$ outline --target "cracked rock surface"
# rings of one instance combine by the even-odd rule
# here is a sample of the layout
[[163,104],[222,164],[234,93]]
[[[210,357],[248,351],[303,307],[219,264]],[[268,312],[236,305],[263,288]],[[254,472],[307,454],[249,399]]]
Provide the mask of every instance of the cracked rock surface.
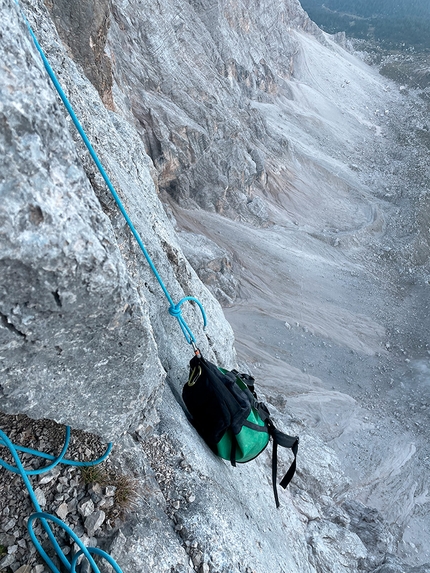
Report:
[[[48,417],[111,438],[139,425],[145,415],[148,423],[157,419],[154,408],[160,398],[166,371],[186,372],[183,357],[188,351],[177,322],[167,313],[168,303],[117,211],[112,212],[112,200],[102,195],[99,202],[94,192],[100,184],[80,140],[76,146],[69,131],[69,122],[59,103],[15,3],[3,0],[2,11],[5,15],[2,48],[7,64],[1,70],[1,132],[4,163],[0,177],[1,192],[0,261],[1,270],[0,325],[1,370],[0,393],[3,412],[24,412],[34,417]],[[166,214],[157,197],[146,154],[133,126],[120,114],[113,114],[104,107],[93,87],[68,58],[43,5],[34,3],[34,15],[45,24],[37,30],[53,66],[57,66],[65,90],[70,89],[75,109],[116,185],[175,302],[187,294],[199,297],[211,319],[207,332],[203,334],[201,319],[191,305],[184,309],[184,315],[207,353],[217,340],[216,353],[227,363],[233,364],[232,333],[216,301],[202,284],[182,253]]]
[[[83,486],[75,469],[65,467],[33,480],[40,506],[69,522],[84,541],[110,551],[125,573],[348,573],[428,573],[411,544],[403,564],[397,548],[408,543],[406,524],[415,511],[412,531],[425,548],[428,490],[424,446],[416,431],[397,439],[400,421],[409,415],[421,433],[428,367],[422,356],[411,361],[395,331],[388,336],[382,314],[408,298],[415,263],[426,278],[428,210],[415,222],[412,198],[426,206],[426,150],[417,154],[421,166],[405,186],[397,180],[408,156],[404,148],[393,140],[391,115],[372,108],[400,110],[399,94],[314,25],[295,0],[238,2],[106,0],[26,0],[21,4],[175,302],[191,294],[203,302],[210,322],[204,331],[198,309],[190,303],[183,309],[204,356],[227,368],[236,365],[232,331],[216,299],[222,302],[238,336],[238,354],[244,368],[255,374],[280,429],[300,435],[299,471],[276,511],[270,486],[270,449],[253,462],[234,469],[211,453],[188,422],[178,400],[191,352],[155,280],[51,86],[14,1],[1,0],[0,123],[0,403],[2,426],[22,445],[57,451],[63,432],[52,420],[94,433],[72,446],[71,454],[88,458],[101,454],[103,439],[116,442],[108,466],[115,479],[95,475]],[[41,573],[45,570],[25,536],[25,520],[31,510],[18,479],[1,471],[0,570]],[[400,401],[396,424],[375,419],[389,404],[388,378],[394,363],[399,376],[420,368],[416,391],[424,396],[418,410]],[[122,515],[119,505],[125,483],[118,476],[133,480],[138,495]],[[378,173],[372,156],[383,147],[390,147],[389,164]],[[395,264],[403,282],[388,281],[389,297],[377,299],[388,277],[396,279]],[[426,323],[417,307],[404,323]],[[426,348],[418,334],[409,343],[418,352]],[[280,465],[289,465],[288,453],[280,452]],[[360,412],[359,399],[375,412]],[[396,324],[400,334],[404,314],[399,313]],[[23,414],[52,422],[30,422]]]

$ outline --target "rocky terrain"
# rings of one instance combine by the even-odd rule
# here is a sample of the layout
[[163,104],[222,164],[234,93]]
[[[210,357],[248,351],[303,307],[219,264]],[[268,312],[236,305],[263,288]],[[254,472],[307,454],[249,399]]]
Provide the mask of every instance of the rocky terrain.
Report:
[[[192,355],[164,297],[53,90],[14,0],[0,0],[2,16],[0,101],[2,165],[1,173],[0,424],[20,444],[56,450],[63,430],[52,422],[32,422],[26,417],[52,420],[92,434],[74,434],[71,455],[86,458],[101,454],[104,439],[115,443],[109,462],[98,475],[86,477],[66,468],[32,480],[46,511],[62,516],[86,543],[108,550],[125,572],[336,572],[423,573],[429,570],[428,537],[428,312],[428,146],[421,133],[425,130],[426,101],[390,82],[342,47],[346,39],[325,36],[294,0],[241,3],[105,1],[28,0],[21,5],[176,303],[185,294],[200,298],[210,321],[204,331],[198,309],[190,305],[183,310],[204,355],[226,367],[239,366],[253,373],[281,429],[301,437],[298,474],[275,510],[270,484],[270,454],[235,469],[212,455],[190,425],[177,399]],[[31,512],[27,498],[19,499],[19,480],[1,472],[5,494],[0,502],[0,570],[41,573],[44,569],[24,532],[25,517]],[[136,492],[123,510],[116,492],[122,482]]]

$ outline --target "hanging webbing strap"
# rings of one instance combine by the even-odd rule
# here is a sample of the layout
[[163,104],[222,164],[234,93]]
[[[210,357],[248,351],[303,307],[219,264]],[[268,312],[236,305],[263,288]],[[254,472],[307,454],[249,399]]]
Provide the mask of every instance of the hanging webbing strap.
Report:
[[269,410],[265,404],[259,401],[254,386],[254,377],[244,373],[240,373],[236,370],[232,370],[233,374],[240,378],[247,388],[248,394],[252,407],[256,409],[261,419],[266,425],[273,442],[272,451],[272,483],[276,507],[280,506],[277,488],[277,472],[278,458],[277,460],[278,445],[292,450],[294,458],[288,470],[280,482],[280,486],[285,489],[292,479],[296,471],[296,460],[298,451],[299,439],[297,436],[293,437],[282,432],[276,428],[270,416]]
[[201,311],[205,329],[207,322],[206,315],[203,306],[200,301],[194,297],[185,297],[175,304],[169,293],[140,237],[131,220],[109,177],[100,161],[70,103],[40,45],[25,15],[20,8],[18,0],[15,1],[20,10],[35,45],[41,57],[46,70],[73,122],[106,184],[129,227],[167,299],[169,303],[169,313],[176,318],[186,339],[189,344],[195,344],[196,340],[191,329],[183,317],[180,308],[184,301],[192,301],[196,303]]
[[[278,450],[278,445],[292,450],[294,458],[288,470],[280,482],[280,486],[285,489],[292,479],[296,471],[296,460],[298,451],[299,437],[287,435],[276,428],[270,416],[270,413],[267,407],[264,403],[256,401],[254,406],[258,412],[261,418],[265,422],[273,442],[272,451],[272,483],[275,501],[277,509],[280,505],[277,489],[277,474],[278,458],[277,454]],[[248,387],[253,389],[253,379],[251,376],[251,382]]]
[[272,468],[272,485],[277,509],[280,505],[277,489],[277,451],[278,445],[292,450],[294,457],[289,469],[280,482],[280,486],[285,489],[287,487],[294,475],[296,470],[296,461],[298,450],[299,438],[290,436],[276,429],[272,424],[268,424],[269,432],[272,437],[273,441]]

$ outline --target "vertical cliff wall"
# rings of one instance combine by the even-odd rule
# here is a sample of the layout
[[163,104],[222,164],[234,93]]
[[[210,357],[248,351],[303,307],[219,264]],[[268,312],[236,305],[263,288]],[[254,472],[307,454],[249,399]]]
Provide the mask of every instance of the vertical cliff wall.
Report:
[[[1,317],[0,330],[2,354],[0,387],[3,412],[24,412],[34,417],[49,417],[111,438],[140,424],[143,416],[154,417],[154,405],[160,397],[166,370],[173,376],[184,376],[190,352],[177,323],[168,313],[168,303],[97,172],[57,97],[15,2],[3,2],[4,32],[1,42],[4,65],[1,71],[2,154],[4,159],[1,175]],[[203,333],[200,312],[191,306],[183,310],[200,344],[210,355],[214,342],[218,355],[227,363],[233,364],[232,334],[219,306],[198,279],[182,253],[171,225],[157,196],[149,160],[134,125],[134,119],[119,107],[115,113],[104,106],[96,90],[68,56],[43,5],[25,6],[28,16],[79,117],[175,301],[186,295],[196,295],[205,306],[209,319],[208,331]],[[82,55],[82,63],[91,80],[92,63]]]
[[125,90],[148,152],[157,168],[160,189],[184,207],[197,205],[206,209],[257,223],[264,222],[265,214],[258,197],[266,181],[266,154],[284,155],[279,138],[267,128],[265,114],[252,105],[253,101],[271,103],[276,96],[290,92],[286,82],[293,74],[295,57],[299,49],[291,29],[308,29],[320,33],[297,2],[184,2],[170,0],[161,6],[150,4],[134,13],[131,2],[125,0],[114,4],[107,44],[115,55],[113,66],[115,77]]

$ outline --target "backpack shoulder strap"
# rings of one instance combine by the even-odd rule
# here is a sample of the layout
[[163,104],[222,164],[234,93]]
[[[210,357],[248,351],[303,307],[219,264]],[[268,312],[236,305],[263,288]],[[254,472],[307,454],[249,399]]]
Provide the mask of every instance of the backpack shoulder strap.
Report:
[[292,479],[296,471],[296,461],[298,450],[299,438],[288,435],[282,432],[276,428],[270,416],[270,413],[265,403],[259,401],[254,386],[254,378],[248,374],[240,373],[236,370],[232,370],[232,373],[239,378],[245,383],[251,395],[254,399],[252,405],[257,410],[260,417],[266,425],[273,441],[272,466],[272,482],[276,507],[280,506],[277,488],[277,453],[278,445],[292,450],[294,458],[288,470],[280,482],[280,486],[285,489]]
[[272,482],[276,506],[277,508],[280,506],[277,488],[277,467],[278,463],[277,458],[277,451],[278,445],[287,448],[291,449],[294,456],[294,458],[288,470],[280,482],[281,487],[285,489],[292,479],[296,471],[296,461],[298,450],[299,438],[287,435],[276,428],[270,419],[266,422],[268,426],[270,435],[272,436],[273,442],[272,467]]

